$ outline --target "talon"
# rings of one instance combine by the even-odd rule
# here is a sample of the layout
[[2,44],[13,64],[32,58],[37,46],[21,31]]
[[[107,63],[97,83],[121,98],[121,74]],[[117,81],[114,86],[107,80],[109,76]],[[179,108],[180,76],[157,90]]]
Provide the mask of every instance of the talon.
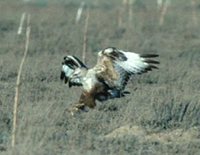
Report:
[[72,116],[74,116],[77,111],[78,113],[79,109],[77,108],[73,108],[75,109],[72,109],[70,113],[71,113]]
[[79,103],[75,105],[68,109],[67,107],[66,111],[67,111],[73,116],[80,111],[84,111],[85,110],[85,106],[86,105],[82,104]]
[[75,108],[78,110],[84,110],[85,106],[85,104],[78,104],[74,106],[76,107]]

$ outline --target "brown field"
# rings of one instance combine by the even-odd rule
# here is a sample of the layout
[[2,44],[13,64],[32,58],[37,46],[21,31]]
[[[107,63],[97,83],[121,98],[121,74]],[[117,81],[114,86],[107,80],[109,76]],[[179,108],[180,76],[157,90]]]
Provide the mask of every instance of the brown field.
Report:
[[[98,103],[95,109],[80,113],[73,118],[65,109],[78,100],[81,90],[76,87],[70,89],[59,80],[62,59],[66,55],[71,54],[81,58],[83,47],[83,41],[86,12],[84,8],[79,24],[75,24],[76,12],[82,1],[64,0],[38,0],[30,3],[16,2],[9,0],[0,0],[0,6],[0,134],[0,155],[14,154],[19,155],[66,155],[70,154],[75,155],[85,154],[92,155],[108,154],[119,155],[125,154],[136,155],[158,155],[162,154],[199,155],[200,151],[200,2],[196,0],[194,7],[189,0],[173,0],[167,10],[163,25],[159,25],[160,13],[157,9],[156,0],[136,0],[130,7],[132,11],[132,19],[129,14],[127,6],[123,6],[121,1],[91,0],[85,1],[89,14],[86,61],[89,66],[93,66],[96,61],[98,50],[111,46],[139,53],[159,53],[160,69],[150,73],[133,77],[128,84],[127,89],[132,93],[124,98]],[[30,13],[31,17],[30,23],[31,29],[29,50],[22,70],[21,81],[19,88],[19,99],[16,134],[16,146],[11,148],[11,138],[13,118],[13,106],[18,68],[24,53],[26,24],[21,35],[17,34],[22,12]],[[118,23],[121,18],[121,24]]]

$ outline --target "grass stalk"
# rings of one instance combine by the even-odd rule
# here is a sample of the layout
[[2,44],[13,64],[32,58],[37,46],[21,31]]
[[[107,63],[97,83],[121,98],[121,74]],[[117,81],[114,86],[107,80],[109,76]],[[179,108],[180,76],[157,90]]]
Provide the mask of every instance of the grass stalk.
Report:
[[87,11],[85,22],[84,32],[83,45],[82,58],[84,64],[86,61],[86,57],[87,43],[88,30],[89,16],[89,8]]
[[129,23],[131,24],[132,23],[133,13],[132,6],[134,2],[134,0],[129,0],[128,14],[129,18]]
[[157,0],[157,9],[160,11],[163,5],[163,0]]
[[121,28],[122,26],[122,13],[123,11],[121,7],[118,9],[117,19],[118,23],[118,27]]
[[19,95],[19,89],[21,80],[21,76],[23,65],[25,61],[28,50],[30,37],[30,33],[31,29],[30,24],[30,14],[28,14],[27,19],[26,37],[25,46],[24,54],[20,64],[17,76],[15,91],[15,95],[13,107],[13,118],[12,135],[12,139],[11,146],[14,147],[16,143],[16,136],[17,120],[17,113],[18,109]]
[[23,26],[26,15],[25,11],[24,13],[22,13],[20,21],[20,23],[17,33],[19,36],[22,32]]
[[168,8],[170,4],[170,0],[166,0],[163,6],[160,14],[159,24],[161,27],[164,23],[164,18],[167,12]]
[[194,26],[198,25],[197,24],[197,17],[195,7],[196,5],[196,1],[195,0],[191,0],[192,10],[192,18]]
[[76,24],[79,23],[80,19],[82,15],[83,9],[85,4],[86,3],[82,2],[78,10],[77,9],[76,20]]

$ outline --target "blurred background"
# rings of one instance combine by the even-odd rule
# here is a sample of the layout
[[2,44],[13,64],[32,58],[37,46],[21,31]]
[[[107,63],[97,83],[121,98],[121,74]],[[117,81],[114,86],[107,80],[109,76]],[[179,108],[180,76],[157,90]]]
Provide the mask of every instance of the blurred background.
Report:
[[[66,154],[92,154],[96,155],[103,154],[146,154],[155,155],[165,154],[196,155],[200,153],[200,65],[200,1],[196,0],[103,0],[20,0],[16,1],[10,0],[0,0],[0,154],[4,155],[11,154],[29,155],[41,154],[45,155]],[[85,61],[89,67],[95,65],[98,51],[107,47],[113,47],[138,53],[155,53],[160,55],[159,59],[160,63],[159,70],[133,77],[128,84],[127,89],[132,93],[124,98],[98,103],[95,109],[72,116],[66,112],[66,108],[78,100],[81,90],[76,87],[70,89],[59,79],[62,59],[66,54],[74,55]],[[19,90],[15,137],[16,139],[15,145],[11,145],[13,129],[13,109],[16,83],[19,67],[28,41],[29,41],[27,53],[22,69]],[[31,32],[26,31],[28,26]]]

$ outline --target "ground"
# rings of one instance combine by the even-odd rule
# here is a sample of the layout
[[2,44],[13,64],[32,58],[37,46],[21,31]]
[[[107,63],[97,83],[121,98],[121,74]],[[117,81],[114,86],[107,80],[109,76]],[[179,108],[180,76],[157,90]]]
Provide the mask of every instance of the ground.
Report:
[[[107,1],[89,0],[85,1],[85,8],[79,23],[75,24],[76,12],[82,1],[63,0],[57,1],[50,0],[23,2],[16,2],[9,0],[1,0],[0,5],[0,86],[0,154],[5,155],[11,154],[30,155],[40,154],[44,155],[55,154],[92,154],[96,155],[103,154],[148,154],[152,155],[169,154],[200,154],[200,74],[199,70],[200,66],[200,2],[194,0],[195,5],[186,0],[175,0],[168,6],[163,24],[159,24],[159,20],[162,13],[157,9],[156,0],[141,1],[137,0],[130,6],[123,5],[121,1]],[[92,66],[96,63],[97,54],[99,50],[110,46],[139,53],[155,53],[160,55],[159,59],[161,63],[158,70],[146,74],[132,77],[126,89],[132,93],[124,98],[98,103],[95,109],[80,113],[72,117],[66,110],[71,104],[78,100],[81,90],[76,87],[70,89],[59,79],[62,59],[66,55],[70,54],[82,58],[85,21],[87,14],[87,10],[89,10],[86,59],[87,65]],[[17,34],[22,12],[31,13],[30,23],[31,29],[29,49],[22,71],[19,95],[19,100],[17,120],[16,141],[15,147],[11,147],[11,138],[13,118],[13,107],[16,82],[19,66],[24,52],[26,36],[25,37],[26,26],[25,22],[21,35]],[[128,10],[132,9],[132,15]]]

